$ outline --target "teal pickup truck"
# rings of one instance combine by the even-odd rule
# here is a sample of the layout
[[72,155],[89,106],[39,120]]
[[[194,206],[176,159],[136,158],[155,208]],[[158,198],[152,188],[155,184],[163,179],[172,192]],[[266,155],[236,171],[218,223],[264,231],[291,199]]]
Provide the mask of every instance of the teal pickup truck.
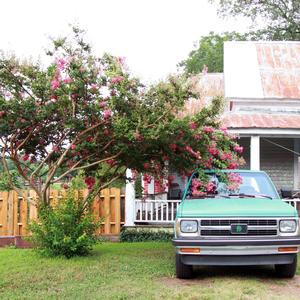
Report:
[[300,244],[299,216],[295,208],[281,200],[270,178],[264,171],[252,171],[234,170],[233,172],[239,174],[242,178],[242,182],[238,189],[233,192],[226,189],[226,185],[215,172],[209,170],[208,175],[210,179],[216,186],[214,193],[196,197],[192,195],[192,179],[198,177],[197,173],[193,174],[188,183],[181,203],[177,211],[175,226],[175,235],[172,241],[176,249],[176,274],[178,278],[193,278],[193,266],[206,265],[224,266],[229,265],[274,265],[276,274],[281,277],[290,278],[294,276],[297,268],[297,255]]

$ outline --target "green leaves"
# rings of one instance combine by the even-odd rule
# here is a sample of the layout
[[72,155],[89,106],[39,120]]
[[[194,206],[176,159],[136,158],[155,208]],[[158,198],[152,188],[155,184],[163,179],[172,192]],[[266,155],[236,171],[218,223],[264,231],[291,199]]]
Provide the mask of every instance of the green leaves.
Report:
[[70,190],[65,199],[62,199],[57,207],[43,207],[40,209],[39,222],[34,222],[30,225],[30,229],[32,232],[32,240],[37,249],[41,250],[45,254],[57,256],[62,255],[68,258],[77,255],[86,255],[96,242],[95,230],[100,226],[100,221],[96,222],[93,217],[92,212],[84,210],[84,200],[80,194],[76,198],[74,191]]
[[300,40],[300,4],[299,0],[269,0],[265,1],[247,0],[211,0],[211,2],[215,2],[219,4],[219,14],[224,17],[237,16],[249,17],[252,21],[254,30],[248,34],[252,39],[277,40]]
[[194,50],[190,52],[188,58],[179,63],[178,66],[183,67],[184,72],[187,74],[199,74],[207,67],[208,72],[214,73],[215,72],[223,72],[223,47],[225,41],[236,41],[247,40],[246,35],[243,35],[236,32],[225,32],[221,34],[217,34],[211,31],[208,36],[203,36]]

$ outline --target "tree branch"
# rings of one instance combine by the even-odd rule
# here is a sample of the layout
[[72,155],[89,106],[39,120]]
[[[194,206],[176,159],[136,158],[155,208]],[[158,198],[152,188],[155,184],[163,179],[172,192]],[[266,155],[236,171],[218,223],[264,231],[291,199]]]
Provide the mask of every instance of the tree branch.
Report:
[[57,182],[67,175],[71,173],[72,172],[88,168],[106,161],[117,158],[122,152],[121,151],[117,153],[117,154],[104,159],[102,159],[84,166],[79,167],[75,167],[84,159],[81,160],[77,163],[69,170],[67,171],[58,178],[51,182],[53,183]]
[[2,152],[2,163],[5,170],[8,176],[9,183],[8,181],[8,183],[10,187],[18,193],[18,194],[24,198],[25,196],[22,190],[15,186],[13,183],[10,171],[8,166],[7,163],[5,156],[6,148],[7,148],[7,144],[5,142]]

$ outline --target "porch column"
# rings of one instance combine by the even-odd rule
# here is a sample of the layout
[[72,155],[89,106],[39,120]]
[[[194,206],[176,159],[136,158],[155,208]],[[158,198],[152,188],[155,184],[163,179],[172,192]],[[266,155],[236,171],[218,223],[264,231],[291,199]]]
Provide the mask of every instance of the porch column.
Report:
[[[126,183],[125,194],[125,226],[134,226],[135,214],[135,191],[134,182],[132,181],[128,181],[127,179]],[[126,172],[126,177],[128,178],[132,178],[132,173],[130,169],[127,169]]]
[[[299,188],[299,157],[295,152],[294,154],[294,187],[292,187],[296,190],[300,189]],[[294,141],[294,151],[298,153],[300,152],[300,140],[299,138],[295,138]]]
[[260,136],[251,136],[250,145],[250,169],[253,170],[260,170]]

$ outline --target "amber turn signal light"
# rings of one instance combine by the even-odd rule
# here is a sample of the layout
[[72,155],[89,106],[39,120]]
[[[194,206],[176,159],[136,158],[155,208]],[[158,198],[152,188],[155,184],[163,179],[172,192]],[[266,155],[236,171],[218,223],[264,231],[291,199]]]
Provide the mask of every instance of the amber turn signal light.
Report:
[[279,247],[278,250],[278,252],[296,252],[298,251],[298,247]]
[[200,248],[180,248],[180,252],[185,253],[200,253]]

